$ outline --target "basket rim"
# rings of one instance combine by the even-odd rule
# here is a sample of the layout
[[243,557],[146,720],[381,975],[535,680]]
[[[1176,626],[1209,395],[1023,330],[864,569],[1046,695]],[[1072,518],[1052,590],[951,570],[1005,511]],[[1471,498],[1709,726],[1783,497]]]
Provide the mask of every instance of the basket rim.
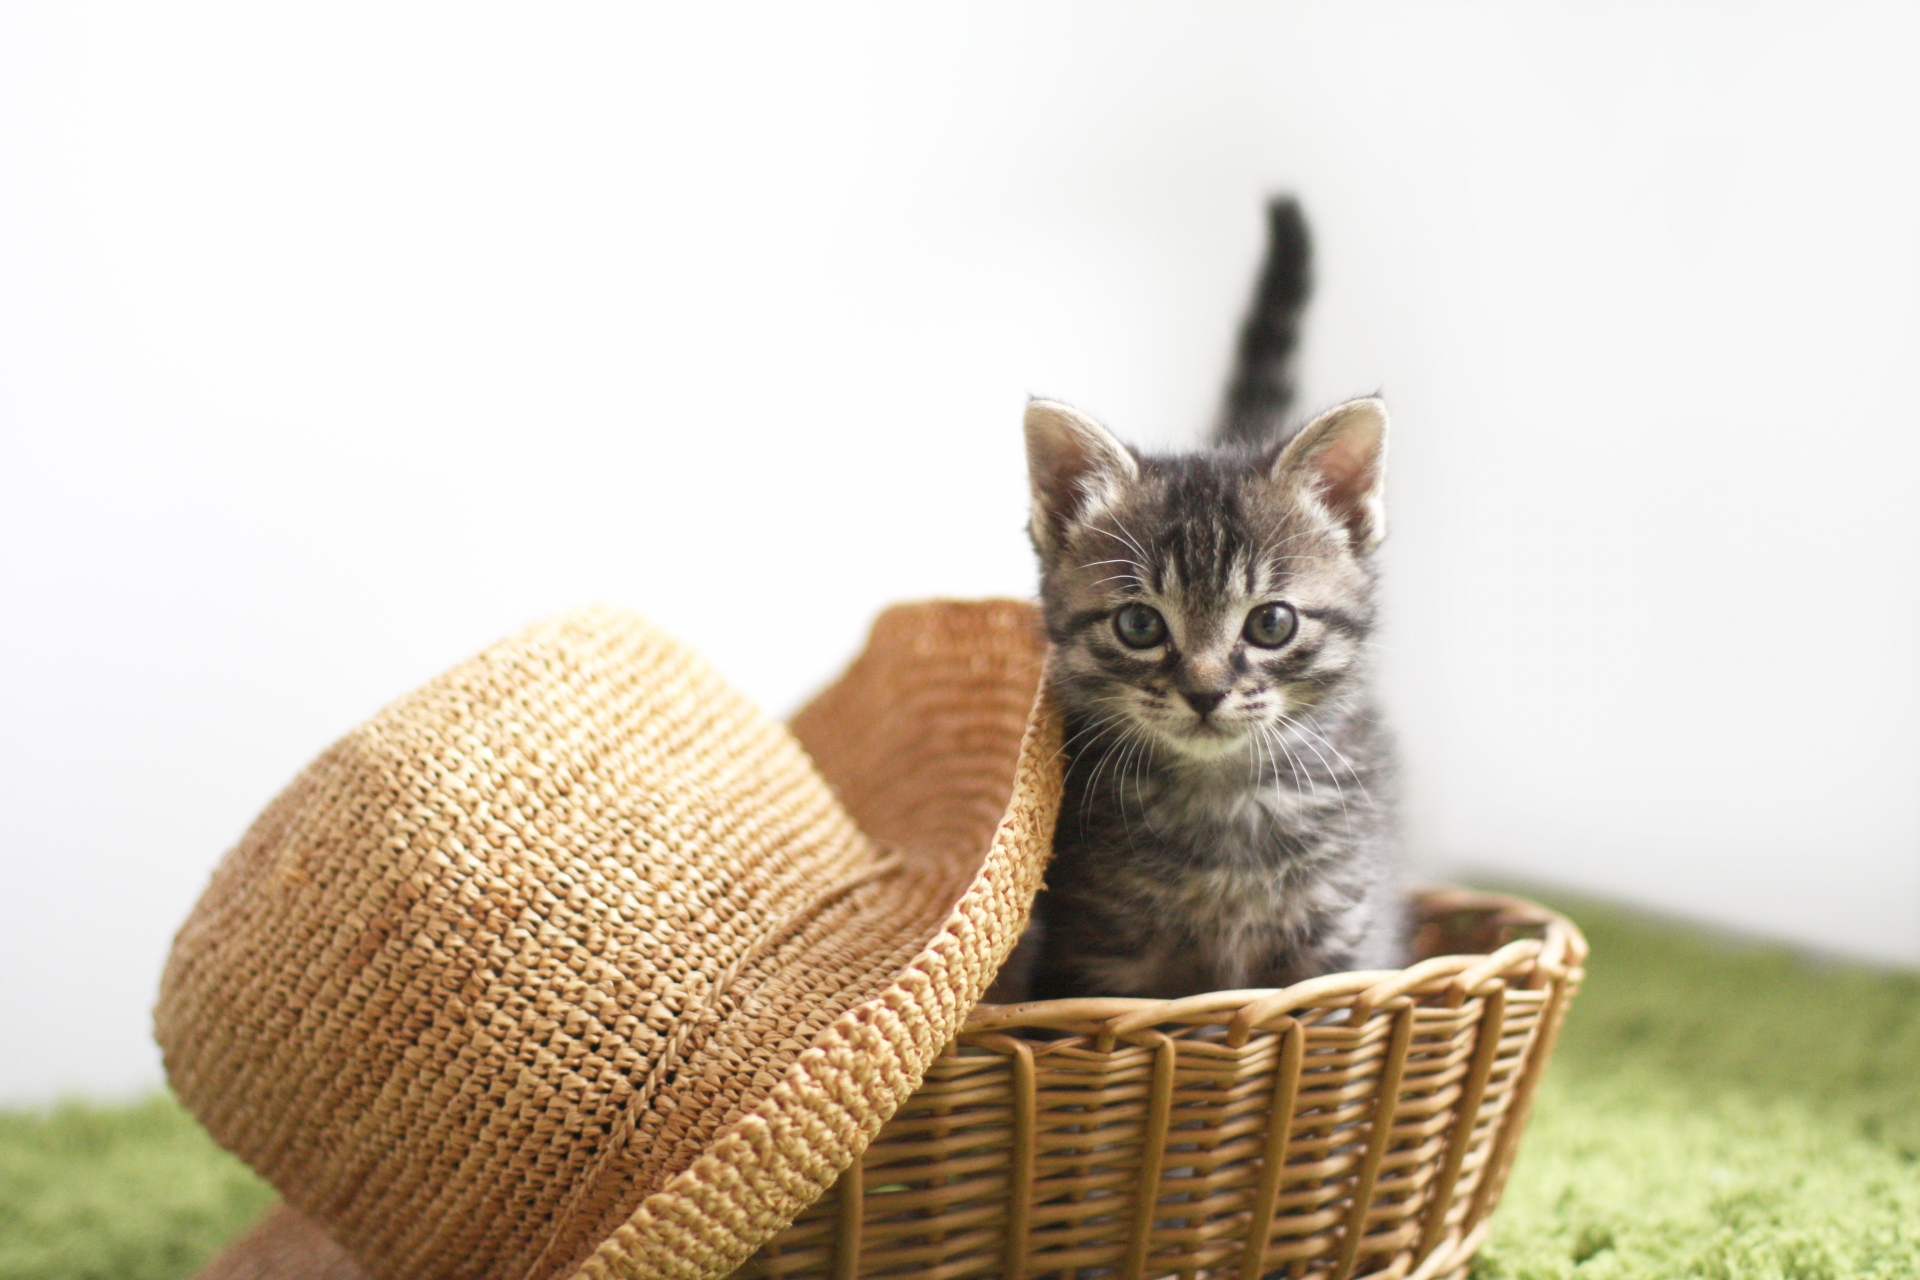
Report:
[[963,1035],[1033,1028],[1090,1036],[1108,1044],[1168,1024],[1227,1027],[1229,1043],[1240,1043],[1255,1030],[1273,1030],[1306,1010],[1349,1009],[1353,1020],[1362,1022],[1370,1011],[1395,1008],[1437,995],[1453,1007],[1504,986],[1537,987],[1582,971],[1589,949],[1580,929],[1561,913],[1516,895],[1451,886],[1426,886],[1409,894],[1421,913],[1481,912],[1508,926],[1540,930],[1540,937],[1518,938],[1489,953],[1461,953],[1433,956],[1402,969],[1349,971],[1309,979],[1284,988],[1255,988],[1202,993],[1175,999],[1091,997],[976,1006],[962,1029]]

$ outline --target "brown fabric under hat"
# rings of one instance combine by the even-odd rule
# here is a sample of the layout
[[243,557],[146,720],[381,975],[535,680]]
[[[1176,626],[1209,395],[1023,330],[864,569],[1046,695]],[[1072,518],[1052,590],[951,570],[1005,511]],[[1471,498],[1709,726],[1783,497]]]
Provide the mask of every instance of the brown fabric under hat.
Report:
[[[367,1273],[388,1280],[723,1276],[824,1190],[903,1101],[978,1000],[1022,930],[1050,843],[1059,790],[1059,722],[1037,691],[1043,646],[1028,606],[991,602],[902,606],[881,616],[862,657],[785,729],[759,713],[690,652],[632,615],[599,609],[562,616],[501,643],[394,704],[327,751],[272,804],[223,863],[177,939],[155,1021],[174,1091],[221,1143],[249,1162]],[[226,1263],[234,1276],[288,1274],[259,1247]],[[274,1222],[321,1239],[291,1211]],[[308,1251],[344,1278],[355,1268]]]

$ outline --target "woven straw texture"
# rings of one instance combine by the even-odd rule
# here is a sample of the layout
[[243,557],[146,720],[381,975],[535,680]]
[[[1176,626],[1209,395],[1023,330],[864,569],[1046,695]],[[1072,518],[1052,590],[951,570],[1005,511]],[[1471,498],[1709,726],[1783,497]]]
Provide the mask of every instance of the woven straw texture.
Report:
[[696,657],[632,615],[602,610],[566,615],[505,641],[394,704],[327,751],[270,806],[221,866],[178,937],[164,976],[155,1023],[175,1092],[216,1137],[269,1179],[293,1208],[268,1221],[344,1247],[354,1261],[276,1247],[264,1236],[209,1269],[236,1275],[291,1275],[289,1258],[391,1280],[724,1276],[816,1199],[857,1156],[962,1026],[1022,929],[1048,848],[1059,791],[1058,722],[1037,692],[1042,647],[1026,606],[994,602],[899,607],[878,620],[865,653],[786,730],[758,713]]

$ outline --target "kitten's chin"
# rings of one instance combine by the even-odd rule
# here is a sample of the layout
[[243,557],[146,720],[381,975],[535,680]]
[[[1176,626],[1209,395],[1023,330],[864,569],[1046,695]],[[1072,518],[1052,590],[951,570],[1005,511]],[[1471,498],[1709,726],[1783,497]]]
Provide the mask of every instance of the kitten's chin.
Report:
[[1185,726],[1170,730],[1163,730],[1161,735],[1172,749],[1187,758],[1197,761],[1212,761],[1245,751],[1246,739],[1242,733],[1205,724]]

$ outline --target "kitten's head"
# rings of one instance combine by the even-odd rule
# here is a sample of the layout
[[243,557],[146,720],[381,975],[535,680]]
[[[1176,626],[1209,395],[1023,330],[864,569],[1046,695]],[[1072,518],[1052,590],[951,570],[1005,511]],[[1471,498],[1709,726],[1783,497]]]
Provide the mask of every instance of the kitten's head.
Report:
[[1341,404],[1286,439],[1263,449],[1227,448],[1179,456],[1141,455],[1069,405],[1040,399],[1029,404],[1025,423],[1033,501],[1031,531],[1042,568],[1041,599],[1054,652],[1052,680],[1068,708],[1125,736],[1130,729],[1188,758],[1205,759],[1258,750],[1262,737],[1356,683],[1374,613],[1372,553],[1383,535],[1382,484],[1387,418],[1383,402],[1367,397]]

